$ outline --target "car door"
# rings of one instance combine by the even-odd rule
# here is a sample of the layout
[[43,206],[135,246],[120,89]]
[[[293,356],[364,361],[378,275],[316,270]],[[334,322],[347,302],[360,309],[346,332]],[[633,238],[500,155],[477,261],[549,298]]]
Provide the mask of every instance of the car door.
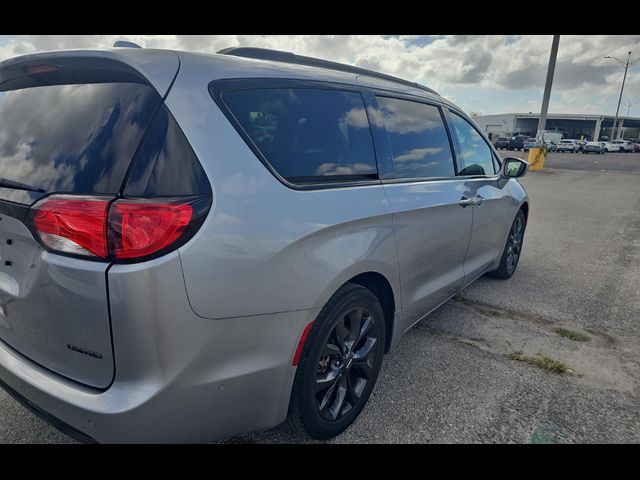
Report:
[[469,208],[473,213],[473,220],[469,245],[464,262],[465,274],[465,283],[469,283],[498,264],[504,248],[508,231],[515,216],[517,206],[511,197],[507,184],[508,180],[498,175],[499,165],[496,154],[479,130],[461,113],[449,110],[447,116],[449,120],[457,154],[458,177],[465,180],[465,195],[476,202]]
[[465,180],[456,176],[454,153],[442,112],[438,105],[404,97],[378,93],[368,97],[368,112],[374,135],[384,189],[392,210],[392,222],[398,250],[399,268],[403,311],[398,320],[399,327],[403,330],[407,328],[458,291],[464,280],[463,263],[471,231],[472,211],[460,205],[465,189]]

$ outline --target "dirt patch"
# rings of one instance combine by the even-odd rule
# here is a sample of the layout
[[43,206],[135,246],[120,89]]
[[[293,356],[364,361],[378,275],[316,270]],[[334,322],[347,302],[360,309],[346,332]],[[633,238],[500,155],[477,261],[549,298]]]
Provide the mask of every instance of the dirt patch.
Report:
[[556,360],[544,355],[536,357],[525,355],[521,352],[513,352],[506,354],[506,357],[512,360],[524,362],[537,366],[549,372],[559,374],[569,374],[574,372],[567,365],[560,361]]
[[591,340],[589,336],[573,330],[562,328],[555,328],[554,331],[559,335],[574,341],[583,342]]
[[574,320],[567,318],[559,318],[523,312],[488,304],[458,295],[449,304],[460,311],[457,321],[434,325],[439,334],[448,334],[457,341],[502,356],[536,365],[550,372],[563,373],[572,372],[571,381],[596,387],[628,392],[640,387],[640,351],[632,340],[622,339],[603,331],[569,324]]

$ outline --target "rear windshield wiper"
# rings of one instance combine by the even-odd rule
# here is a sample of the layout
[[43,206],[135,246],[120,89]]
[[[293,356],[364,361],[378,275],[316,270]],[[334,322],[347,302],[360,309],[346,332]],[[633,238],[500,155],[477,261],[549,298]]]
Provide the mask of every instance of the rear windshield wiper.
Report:
[[44,189],[13,181],[2,178],[0,178],[0,187],[21,190],[46,193]]

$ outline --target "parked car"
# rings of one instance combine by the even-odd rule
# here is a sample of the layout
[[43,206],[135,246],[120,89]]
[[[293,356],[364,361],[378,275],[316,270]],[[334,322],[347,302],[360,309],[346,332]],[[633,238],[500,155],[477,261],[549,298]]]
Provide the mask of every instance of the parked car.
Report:
[[636,142],[635,141],[633,145],[634,149],[633,152],[640,152],[640,143]]
[[615,140],[611,142],[611,143],[620,147],[620,151],[623,152],[633,152],[634,150],[633,144],[631,141],[623,140]]
[[507,137],[498,137],[495,142],[495,148],[498,149],[508,149],[509,145],[509,140],[511,140]]
[[[0,123],[3,135],[0,156],[0,248],[0,385],[17,399],[82,440],[104,442],[198,442],[275,426],[286,420],[306,435],[325,440],[345,430],[363,409],[375,385],[385,353],[397,345],[402,333],[482,274],[509,279],[518,267],[529,210],[528,196],[516,179],[526,173],[529,164],[514,157],[502,159],[468,114],[429,88],[370,71],[276,51],[249,48],[227,49],[216,55],[130,48],[45,52],[0,62]],[[381,121],[369,123],[368,111]]]
[[535,138],[527,138],[523,144],[523,148],[525,152],[529,150],[530,148],[534,148],[537,144],[537,139]]
[[608,152],[621,152],[622,150],[622,146],[613,142],[604,142],[605,144],[605,151]]
[[582,154],[586,154],[591,153],[604,154],[605,150],[605,147],[603,142],[589,142],[584,146]]
[[557,148],[557,152],[566,152],[575,153],[579,151],[580,146],[577,140],[569,139],[563,139],[558,143]]
[[512,137],[511,138],[508,145],[508,150],[519,150],[523,149],[524,145],[524,142],[530,137],[526,136],[520,135],[516,135]]

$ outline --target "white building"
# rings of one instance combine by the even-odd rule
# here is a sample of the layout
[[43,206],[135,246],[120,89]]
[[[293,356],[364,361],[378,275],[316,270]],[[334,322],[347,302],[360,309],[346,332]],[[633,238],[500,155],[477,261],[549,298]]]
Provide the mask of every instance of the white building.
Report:
[[[559,114],[548,114],[545,131],[556,131],[564,134],[564,138],[584,139],[597,141],[604,134],[603,130],[612,127],[615,116],[610,115]],[[536,135],[540,113],[506,113],[495,115],[486,115],[474,117],[476,123],[493,138],[497,136],[509,136],[519,133],[532,136]],[[640,117],[619,117],[618,122],[622,121],[623,128],[640,128]]]

